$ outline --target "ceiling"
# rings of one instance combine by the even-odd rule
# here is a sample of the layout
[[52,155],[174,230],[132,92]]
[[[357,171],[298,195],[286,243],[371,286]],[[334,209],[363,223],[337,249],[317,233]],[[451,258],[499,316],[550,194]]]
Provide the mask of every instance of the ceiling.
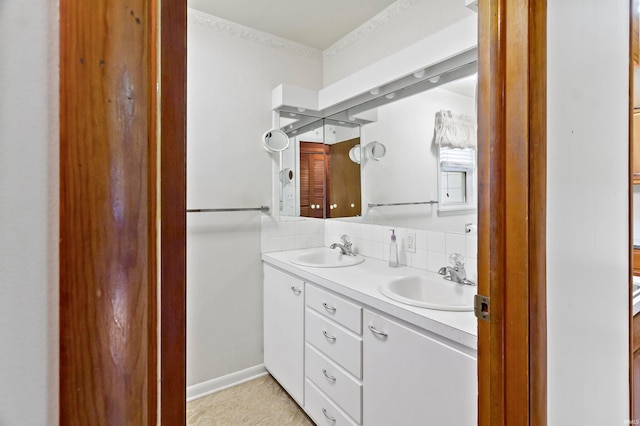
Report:
[[395,0],[188,0],[188,6],[197,10],[249,27],[308,46],[322,50],[326,49],[395,2]]

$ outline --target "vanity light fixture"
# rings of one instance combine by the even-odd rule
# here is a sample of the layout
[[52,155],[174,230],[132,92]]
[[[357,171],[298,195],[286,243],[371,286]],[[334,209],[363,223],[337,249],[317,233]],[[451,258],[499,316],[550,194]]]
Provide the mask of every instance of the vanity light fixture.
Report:
[[341,125],[346,123],[343,121],[339,121],[339,125],[340,123]]
[[296,134],[297,133],[297,129],[295,129],[291,131],[292,134]]
[[418,79],[423,77],[425,74],[425,70],[423,69],[418,71],[417,71],[413,73],[413,76]]
[[437,83],[440,79],[440,75],[439,75],[429,78],[429,82],[433,83],[433,84]]
[[289,116],[291,117],[295,117],[298,115],[295,113],[289,113]]
[[302,113],[306,111],[306,108],[299,107],[297,108],[298,112]]
[[380,89],[379,88],[375,88],[371,90],[368,92],[372,95],[378,95],[380,91]]
[[386,95],[385,96],[386,99],[390,99],[389,100],[394,98],[395,96],[395,92],[392,92]]

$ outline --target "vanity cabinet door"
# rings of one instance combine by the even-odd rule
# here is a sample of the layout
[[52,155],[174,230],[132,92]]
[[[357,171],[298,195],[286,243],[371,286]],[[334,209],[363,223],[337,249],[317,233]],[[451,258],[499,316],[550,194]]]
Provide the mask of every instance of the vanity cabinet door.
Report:
[[363,355],[363,424],[368,426],[407,425],[444,425],[471,426],[477,424],[477,389],[476,358],[441,341],[416,331],[380,315],[364,310]]
[[264,363],[266,368],[274,377],[301,406],[303,405],[304,373],[303,365],[304,353],[304,281],[269,266],[265,264],[264,269]]

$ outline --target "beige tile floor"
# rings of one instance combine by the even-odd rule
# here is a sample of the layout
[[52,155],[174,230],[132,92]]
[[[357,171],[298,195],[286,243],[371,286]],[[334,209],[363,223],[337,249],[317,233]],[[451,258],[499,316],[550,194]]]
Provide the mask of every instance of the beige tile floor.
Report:
[[267,375],[187,403],[187,426],[251,426],[255,425],[268,426],[282,426],[287,425],[294,426],[313,426],[314,424],[304,412],[270,375]]

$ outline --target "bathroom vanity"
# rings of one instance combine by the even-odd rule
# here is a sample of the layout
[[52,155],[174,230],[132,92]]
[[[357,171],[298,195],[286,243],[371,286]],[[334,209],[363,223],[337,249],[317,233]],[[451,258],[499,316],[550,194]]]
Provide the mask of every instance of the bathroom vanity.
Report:
[[264,254],[264,358],[266,368],[318,425],[473,425],[477,423],[476,322],[473,312],[457,312],[427,309],[403,304],[388,298],[378,290],[381,285],[403,276],[418,276],[432,273],[408,267],[390,268],[385,262],[369,258],[362,263],[345,267],[322,268],[296,265],[291,261],[314,250],[308,249]]

